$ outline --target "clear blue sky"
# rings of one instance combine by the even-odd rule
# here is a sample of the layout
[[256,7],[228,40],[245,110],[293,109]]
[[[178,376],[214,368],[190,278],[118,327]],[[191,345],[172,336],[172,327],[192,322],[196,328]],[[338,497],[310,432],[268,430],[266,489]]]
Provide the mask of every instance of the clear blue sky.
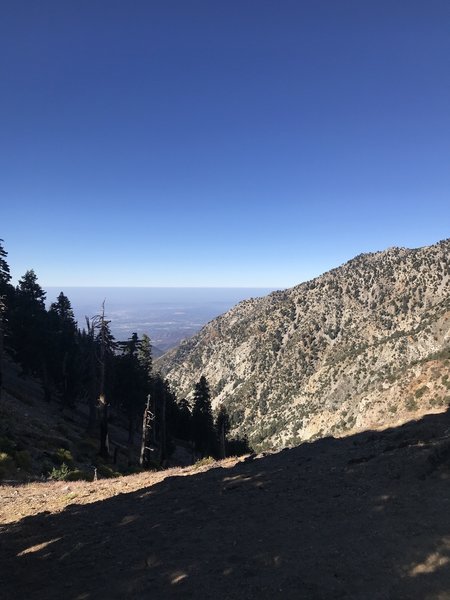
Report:
[[447,0],[408,1],[364,0],[206,0],[3,1],[0,22],[0,238],[4,239],[15,278],[34,267],[42,285],[290,286],[337,265],[359,253],[393,246],[423,246],[450,236],[450,6]]

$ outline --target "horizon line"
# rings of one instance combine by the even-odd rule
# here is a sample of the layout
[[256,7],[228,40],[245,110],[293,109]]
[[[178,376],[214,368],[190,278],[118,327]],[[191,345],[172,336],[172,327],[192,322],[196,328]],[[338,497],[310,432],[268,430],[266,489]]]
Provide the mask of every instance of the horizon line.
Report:
[[104,288],[127,289],[133,288],[134,289],[275,289],[281,289],[289,286],[271,286],[265,286],[261,285],[253,286],[241,286],[237,285],[231,286],[155,286],[143,286],[129,285],[130,286],[123,285],[82,285],[47,285],[43,284],[42,288],[82,288],[89,289]]

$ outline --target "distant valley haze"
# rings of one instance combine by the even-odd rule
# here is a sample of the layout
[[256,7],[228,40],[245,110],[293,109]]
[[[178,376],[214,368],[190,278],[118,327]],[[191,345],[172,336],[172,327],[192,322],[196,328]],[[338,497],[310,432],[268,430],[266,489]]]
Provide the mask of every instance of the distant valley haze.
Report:
[[182,340],[195,334],[209,321],[223,313],[242,300],[266,295],[272,288],[174,288],[142,287],[74,287],[46,287],[48,306],[53,302],[62,290],[70,299],[78,325],[82,330],[86,325],[86,317],[90,318],[100,313],[105,300],[105,316],[110,322],[111,331],[118,341],[127,340],[135,331],[140,337],[144,333],[150,335],[156,354],[163,352],[175,346]]

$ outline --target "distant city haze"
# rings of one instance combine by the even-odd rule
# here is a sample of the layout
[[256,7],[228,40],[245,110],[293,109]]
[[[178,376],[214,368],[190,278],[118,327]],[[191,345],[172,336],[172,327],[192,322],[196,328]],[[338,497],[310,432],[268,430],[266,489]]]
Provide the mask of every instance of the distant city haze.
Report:
[[195,334],[208,322],[244,299],[263,296],[271,292],[275,288],[174,288],[140,287],[46,287],[48,307],[55,300],[61,291],[70,299],[78,325],[81,329],[86,326],[86,316],[90,318],[100,313],[103,301],[105,301],[105,316],[110,322],[111,331],[117,340],[127,340],[134,331],[140,336],[145,332],[149,335],[155,348],[155,354],[162,353],[175,346],[182,340]]

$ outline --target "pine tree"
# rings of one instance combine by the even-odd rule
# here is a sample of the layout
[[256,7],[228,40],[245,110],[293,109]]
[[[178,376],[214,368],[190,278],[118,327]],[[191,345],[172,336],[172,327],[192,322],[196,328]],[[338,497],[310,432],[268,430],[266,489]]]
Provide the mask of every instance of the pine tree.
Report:
[[16,289],[14,305],[11,316],[11,330],[12,345],[17,358],[25,372],[29,372],[42,377],[46,395],[48,397],[48,383],[46,359],[47,349],[47,313],[45,309],[45,292],[38,283],[36,273],[29,269],[21,279]]
[[11,278],[9,266],[6,261],[7,253],[3,247],[3,240],[0,238],[0,402],[2,398],[3,382],[3,366],[4,344],[5,332],[7,321],[7,315],[9,302],[8,301],[11,294],[11,289],[10,282]]
[[6,261],[7,253],[3,246],[3,241],[4,240],[0,239],[0,295],[6,294],[6,289],[10,282],[11,278],[9,265]]
[[28,307],[32,309],[34,314],[40,310],[45,310],[45,301],[46,293],[38,283],[37,280],[37,276],[33,269],[26,271],[25,275],[20,280],[17,289],[19,296],[28,302]]
[[146,372],[149,379],[151,378],[152,370],[152,347],[150,337],[144,333],[139,343],[137,353],[139,361]]
[[86,318],[86,328],[80,333],[80,342],[82,362],[82,385],[84,389],[84,393],[88,400],[89,414],[87,430],[93,436],[97,422],[97,407],[98,385],[96,349],[95,324],[94,319]]
[[131,337],[125,344],[125,354],[132,356],[137,356],[138,348],[140,343],[139,340],[137,333],[134,332]]
[[81,385],[81,362],[79,336],[73,311],[69,300],[61,291],[56,302],[52,303],[48,313],[48,334],[50,338],[49,357],[48,357],[51,376],[62,398],[63,405],[73,406]]
[[212,410],[210,393],[208,384],[206,379],[203,375],[195,387],[194,398],[194,402],[192,414],[192,431],[195,450],[203,457],[209,455],[214,455],[216,451],[216,441]]
[[[102,312],[91,319],[86,319],[88,330],[88,334],[87,338],[90,349],[89,364],[89,379],[92,386],[92,393],[98,390],[97,407],[98,419],[100,427],[100,455],[105,459],[109,457],[109,439],[108,430],[110,397],[113,384],[113,371],[112,367],[116,345],[114,337],[111,332],[109,325],[110,321],[105,319],[105,302],[102,303]],[[92,418],[90,418],[90,424],[92,427]],[[89,401],[93,402],[92,397]]]
[[100,366],[100,386],[98,404],[100,427],[100,455],[104,458],[109,458],[109,435],[108,431],[109,415],[109,398],[106,391],[107,387],[106,375],[107,365],[113,355],[115,346],[115,342],[109,327],[109,322],[105,318],[105,302],[102,303],[102,312],[98,318],[98,327],[99,331],[98,336],[99,350],[99,354],[98,358]]
[[114,388],[114,395],[117,405],[123,409],[126,413],[128,418],[128,443],[131,447],[133,443],[134,431],[138,416],[142,414],[146,398],[149,394],[148,385],[148,375],[146,369],[139,360],[138,355],[138,350],[140,342],[136,333],[133,333],[131,338],[126,342],[122,344],[123,350],[122,354],[115,357],[114,362],[114,368],[116,380]]

